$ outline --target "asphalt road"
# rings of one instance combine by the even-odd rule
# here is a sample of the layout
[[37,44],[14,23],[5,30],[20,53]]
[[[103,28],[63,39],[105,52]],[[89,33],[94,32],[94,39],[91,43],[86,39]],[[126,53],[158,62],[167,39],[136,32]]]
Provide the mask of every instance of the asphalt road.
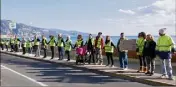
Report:
[[135,82],[132,82],[114,77],[107,76],[96,74],[97,73],[86,72],[82,70],[79,70],[68,67],[62,66],[57,64],[53,64],[39,61],[17,57],[9,55],[3,54],[1,52],[1,86],[18,86],[16,87],[23,86],[21,87],[28,86],[48,86],[67,87],[129,87],[127,86],[134,87],[152,87],[147,85]]

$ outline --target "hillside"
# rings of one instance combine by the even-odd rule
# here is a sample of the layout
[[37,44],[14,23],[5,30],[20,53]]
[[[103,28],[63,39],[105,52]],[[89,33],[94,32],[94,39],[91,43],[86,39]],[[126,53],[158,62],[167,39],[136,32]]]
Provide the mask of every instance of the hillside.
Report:
[[[53,29],[41,28],[33,26],[28,25],[21,23],[16,23],[16,29],[14,29],[12,30],[13,34],[15,34],[19,36],[24,36],[22,35],[27,36],[32,36],[37,33],[39,36],[43,34],[46,36],[53,35],[57,36],[59,34],[57,33],[62,33],[64,35],[69,35],[73,37],[76,37],[78,33],[79,34],[82,34],[83,36],[87,36],[88,34],[89,33],[85,33],[76,31],[67,31],[63,29]],[[10,24],[11,20],[1,20],[1,35],[5,35],[10,33],[11,31],[9,27],[9,22]]]

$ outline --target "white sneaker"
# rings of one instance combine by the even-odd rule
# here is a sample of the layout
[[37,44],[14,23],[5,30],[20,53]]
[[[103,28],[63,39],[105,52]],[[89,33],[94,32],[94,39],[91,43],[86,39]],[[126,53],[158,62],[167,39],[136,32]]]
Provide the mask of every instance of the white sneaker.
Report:
[[128,68],[123,68],[123,70],[128,70]]
[[163,79],[165,78],[168,78],[168,76],[164,74],[159,77]]
[[116,66],[112,65],[111,64],[111,68],[114,68]]

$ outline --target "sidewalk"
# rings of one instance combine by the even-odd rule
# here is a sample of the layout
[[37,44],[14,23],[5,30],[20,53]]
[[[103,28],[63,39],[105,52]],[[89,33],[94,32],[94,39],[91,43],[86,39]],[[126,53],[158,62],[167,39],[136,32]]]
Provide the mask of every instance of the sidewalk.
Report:
[[[58,60],[58,58],[54,58],[53,60],[50,60],[51,57],[48,56],[47,58],[43,59],[42,56],[40,57],[35,58],[33,54],[27,55],[29,54],[23,55],[22,56],[22,52],[16,53],[14,53],[3,51],[0,52],[12,55],[17,56],[24,58],[33,59],[37,60],[42,61],[53,63],[56,63],[71,67],[87,70],[95,73],[99,73],[101,74],[113,76],[118,77],[122,79],[124,79],[137,82],[151,85],[158,86],[176,86],[176,81],[166,80],[168,79],[162,79],[160,78],[161,74],[159,74],[157,70],[159,70],[157,65],[156,67],[157,71],[156,69],[157,74],[156,72],[153,76],[147,76],[143,73],[136,73],[137,70],[136,70],[138,67],[138,63],[135,63],[134,60],[132,64],[130,60],[129,61],[129,68],[131,69],[126,70],[122,70],[118,67],[113,67],[114,68],[108,67],[107,67],[104,65],[75,65],[75,60],[72,60],[68,62],[67,63],[66,59],[62,60]],[[115,62],[115,64],[116,66],[120,66],[118,64],[118,59],[116,64]],[[174,70],[173,74],[174,73],[175,78],[176,80],[175,72]],[[175,69],[174,67],[173,69]]]

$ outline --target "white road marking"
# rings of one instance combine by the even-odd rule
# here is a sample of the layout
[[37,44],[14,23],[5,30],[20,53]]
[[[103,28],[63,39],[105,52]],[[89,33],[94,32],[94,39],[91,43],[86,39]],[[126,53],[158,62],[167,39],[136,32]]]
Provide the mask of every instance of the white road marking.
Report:
[[21,76],[31,81],[40,85],[41,86],[49,86],[41,82],[36,81],[36,80],[22,74],[7,67],[3,65],[0,66],[8,70]]

